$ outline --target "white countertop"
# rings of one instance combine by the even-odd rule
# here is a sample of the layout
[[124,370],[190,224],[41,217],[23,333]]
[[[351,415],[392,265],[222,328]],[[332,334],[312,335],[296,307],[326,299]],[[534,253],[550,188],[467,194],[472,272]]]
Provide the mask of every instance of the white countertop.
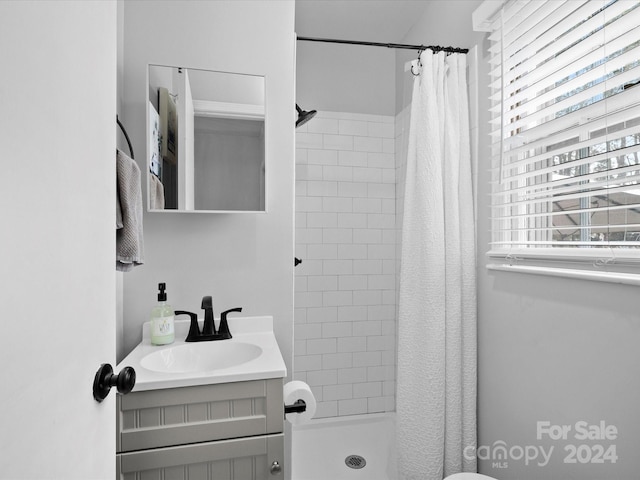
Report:
[[[151,344],[149,330],[150,322],[143,324],[143,340],[116,368],[116,372],[127,366],[133,367],[136,372],[136,381],[133,391],[140,391],[199,385],[224,383],[273,378],[282,378],[286,376],[286,367],[273,332],[273,318],[269,316],[235,317],[228,317],[229,329],[233,335],[232,339],[203,342],[215,348],[216,344],[228,344],[225,348],[234,343],[248,343],[256,345],[263,350],[257,358],[236,366],[204,372],[177,373],[152,371],[145,368],[140,363],[144,357],[151,353],[189,343],[184,342],[189,329],[190,320],[175,320],[175,342],[169,345],[155,346]],[[202,330],[202,322],[200,318],[200,327]]]

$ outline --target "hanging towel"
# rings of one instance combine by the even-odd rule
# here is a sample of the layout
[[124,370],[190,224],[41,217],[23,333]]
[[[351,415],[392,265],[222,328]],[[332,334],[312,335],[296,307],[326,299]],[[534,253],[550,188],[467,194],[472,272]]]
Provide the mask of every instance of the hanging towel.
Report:
[[121,151],[117,150],[117,163],[116,168],[117,172],[116,237],[116,270],[125,272],[130,270],[135,266],[143,264],[143,213],[142,206],[141,173],[135,161]]
[[164,191],[164,187],[162,183],[159,179],[155,174],[150,174],[148,183],[149,195],[149,208],[153,210],[158,209],[162,210],[165,206]]

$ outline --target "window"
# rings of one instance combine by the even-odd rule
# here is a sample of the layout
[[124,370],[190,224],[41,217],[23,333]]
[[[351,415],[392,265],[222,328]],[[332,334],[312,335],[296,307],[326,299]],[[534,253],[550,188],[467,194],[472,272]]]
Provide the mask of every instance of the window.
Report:
[[506,1],[492,19],[490,36],[492,187],[491,215],[492,239],[489,255],[493,267],[514,265],[640,274],[640,2],[624,0],[523,0]]

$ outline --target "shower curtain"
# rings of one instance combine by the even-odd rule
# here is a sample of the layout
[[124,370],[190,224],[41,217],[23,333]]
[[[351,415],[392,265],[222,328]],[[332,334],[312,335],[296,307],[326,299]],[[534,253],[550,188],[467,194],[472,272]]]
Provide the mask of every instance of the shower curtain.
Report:
[[397,441],[399,478],[403,480],[439,480],[453,473],[476,470],[476,303],[474,215],[470,150],[469,113],[466,74],[466,55],[425,52],[421,54],[420,73],[414,79],[406,171],[399,295],[397,400]]

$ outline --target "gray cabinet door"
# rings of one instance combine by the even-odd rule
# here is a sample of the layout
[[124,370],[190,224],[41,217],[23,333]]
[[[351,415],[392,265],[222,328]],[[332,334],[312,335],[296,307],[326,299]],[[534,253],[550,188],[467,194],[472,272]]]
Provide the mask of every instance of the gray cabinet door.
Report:
[[271,471],[275,461],[282,467],[284,459],[284,434],[278,434],[189,445],[118,454],[117,459],[118,479],[123,480],[270,480],[284,480],[284,469]]
[[118,418],[117,453],[203,442],[278,433],[283,432],[283,379],[273,379],[136,392],[123,396],[118,396]]

